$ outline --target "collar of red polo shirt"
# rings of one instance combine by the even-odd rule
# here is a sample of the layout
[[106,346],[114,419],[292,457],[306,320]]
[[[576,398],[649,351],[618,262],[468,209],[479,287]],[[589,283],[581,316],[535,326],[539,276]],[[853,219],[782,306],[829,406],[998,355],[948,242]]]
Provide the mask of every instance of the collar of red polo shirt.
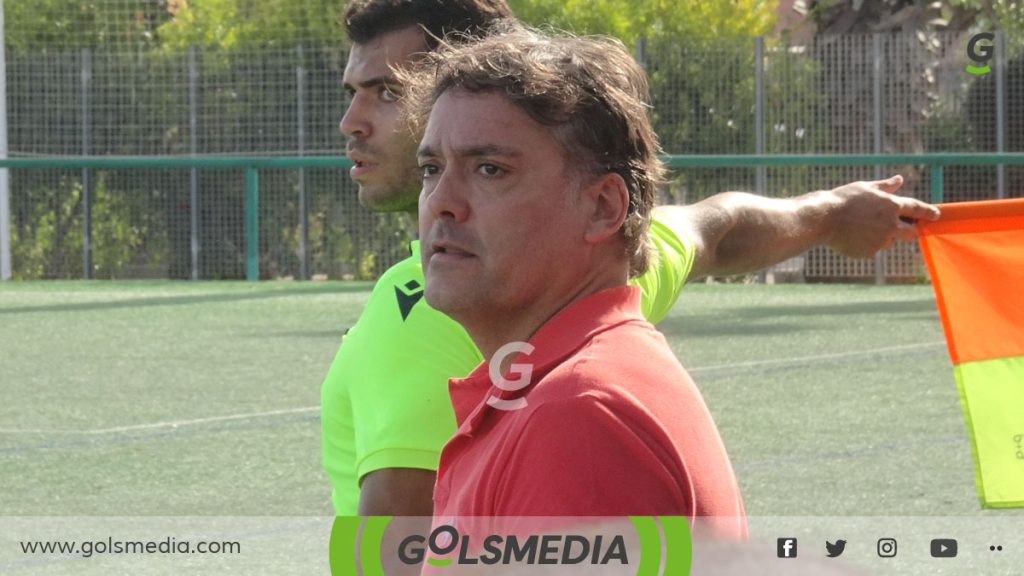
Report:
[[499,388],[492,382],[489,370],[489,361],[484,362],[465,378],[450,379],[450,393],[457,421],[460,427],[469,419],[472,429],[483,416],[495,409],[486,403],[491,395],[502,400],[512,400],[525,396],[546,374],[597,334],[625,323],[636,321],[646,322],[640,309],[641,291],[637,286],[627,285],[603,290],[582,298],[560,311],[539,329],[527,342],[534,347],[531,354],[520,353],[515,356],[505,376],[510,377],[510,373],[516,365],[529,364],[532,368],[530,382],[522,388],[511,391]]

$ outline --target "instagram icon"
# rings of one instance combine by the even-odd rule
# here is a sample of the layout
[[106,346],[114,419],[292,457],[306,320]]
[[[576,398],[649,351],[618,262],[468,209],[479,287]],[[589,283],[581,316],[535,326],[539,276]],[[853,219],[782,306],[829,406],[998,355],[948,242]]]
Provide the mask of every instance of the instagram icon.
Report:
[[877,543],[877,552],[879,557],[886,558],[896,557],[897,551],[897,541],[892,538],[880,538]]

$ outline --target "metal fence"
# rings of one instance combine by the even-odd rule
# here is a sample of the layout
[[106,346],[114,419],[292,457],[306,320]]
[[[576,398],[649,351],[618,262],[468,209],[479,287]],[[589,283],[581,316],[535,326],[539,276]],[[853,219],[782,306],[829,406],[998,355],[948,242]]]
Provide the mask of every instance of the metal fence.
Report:
[[[1000,36],[992,73],[982,76],[967,74],[963,36],[907,34],[821,38],[799,46],[757,39],[706,46],[679,41],[639,44],[636,55],[652,78],[653,119],[666,151],[672,154],[911,154],[933,152],[1024,152],[1024,57],[1007,52]],[[340,82],[346,54],[335,46],[258,50],[6,50],[10,157],[101,156],[105,155],[190,156],[229,155],[328,156],[341,154],[344,143],[336,128],[346,104]],[[246,276],[245,171],[235,168],[83,169],[11,170],[11,247],[14,278],[242,278]],[[412,228],[400,215],[374,215],[358,205],[354,188],[342,169],[320,168],[260,171],[260,277],[373,278],[405,255]],[[664,200],[691,203],[722,190],[745,190],[781,197],[901,172],[906,178],[905,193],[927,199],[930,175],[921,164],[861,166],[710,167],[678,169]],[[803,258],[804,275],[824,279],[916,279],[922,271],[912,245],[905,245],[883,260],[854,262],[819,249]],[[1024,166],[950,166],[943,175],[947,201],[1024,196]]]
[[[244,198],[238,210],[244,214],[240,238],[233,239],[234,258],[248,280],[281,277],[280,271],[291,255],[297,259],[301,278],[309,271],[310,256],[316,251],[310,243],[309,203],[300,182],[297,210],[281,209],[279,198],[269,196],[275,205],[269,209],[260,188],[261,175],[285,170],[338,169],[351,166],[351,162],[345,157],[279,157],[275,158],[209,157],[113,157],[12,159],[0,160],[0,167],[51,172],[80,168],[89,182],[92,172],[116,170],[195,170],[199,169],[240,170],[244,173]],[[1024,153],[968,154],[941,153],[909,155],[707,155],[671,156],[664,158],[667,165],[680,171],[721,167],[768,167],[777,168],[900,164],[924,166],[929,176],[929,201],[944,202],[944,172],[950,166],[1024,165]],[[123,259],[96,264],[95,268],[107,271],[124,267],[131,257],[133,248],[145,255],[144,241],[132,246],[111,222],[125,221],[134,228],[146,230],[145,238],[167,252],[171,234],[130,211],[119,213],[115,207],[124,204],[105,196],[97,196],[94,189],[86,187],[81,190],[81,242],[76,246],[82,253],[82,271],[92,271],[95,243],[111,242],[99,252],[119,254]],[[199,276],[201,240],[196,231],[200,229],[196,211],[191,211],[189,218],[190,237],[188,243],[178,242],[178,258],[189,263],[194,277]],[[907,253],[896,252],[878,262],[877,278],[881,280],[908,263]],[[320,227],[317,241],[323,241],[326,232]],[[106,208],[102,211],[94,210],[98,200]],[[288,230],[285,237],[274,235],[282,230]]]

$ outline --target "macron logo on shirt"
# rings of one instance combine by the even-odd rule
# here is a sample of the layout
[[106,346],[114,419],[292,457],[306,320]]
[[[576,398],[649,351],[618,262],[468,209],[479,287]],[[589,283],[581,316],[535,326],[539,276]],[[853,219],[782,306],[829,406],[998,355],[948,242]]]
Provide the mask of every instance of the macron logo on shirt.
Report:
[[420,284],[415,280],[411,280],[403,286],[395,286],[395,290],[399,308],[403,321],[405,321],[415,305],[422,299],[424,292]]

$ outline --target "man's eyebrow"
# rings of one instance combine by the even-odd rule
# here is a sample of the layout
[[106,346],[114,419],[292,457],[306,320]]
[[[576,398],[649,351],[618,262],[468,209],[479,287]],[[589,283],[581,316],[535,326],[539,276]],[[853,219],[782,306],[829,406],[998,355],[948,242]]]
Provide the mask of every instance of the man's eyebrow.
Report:
[[[378,76],[362,81],[357,84],[359,88],[367,89],[383,85],[394,87],[399,87],[400,83],[392,76]],[[344,82],[343,87],[347,89],[355,89],[351,82]]]
[[[516,158],[521,157],[523,154],[520,150],[495,144],[487,144],[483,145],[474,145],[457,148],[453,151],[457,157],[462,157],[498,156]],[[436,157],[440,155],[436,150],[429,145],[422,145],[417,152],[417,156],[422,157]]]
[[437,154],[433,148],[427,145],[423,145],[418,148],[417,153],[417,157],[437,157]]

